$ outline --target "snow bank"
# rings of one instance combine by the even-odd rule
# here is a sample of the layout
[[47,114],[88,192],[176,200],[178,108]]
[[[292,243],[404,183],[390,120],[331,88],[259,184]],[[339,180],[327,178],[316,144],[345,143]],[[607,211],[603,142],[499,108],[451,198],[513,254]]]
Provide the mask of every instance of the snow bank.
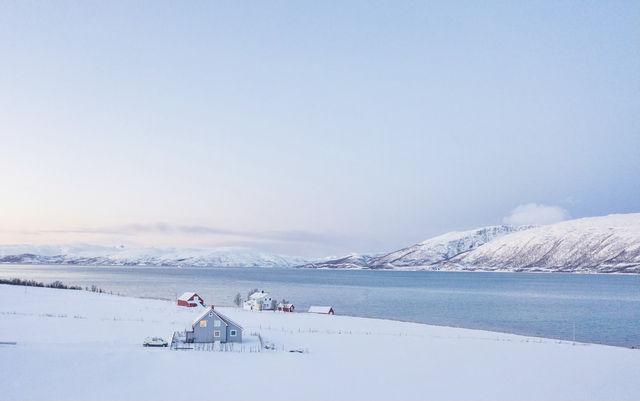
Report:
[[[303,399],[361,400],[394,399],[420,400],[427,399],[640,399],[640,352],[626,348],[580,344],[497,333],[384,320],[302,313],[251,312],[233,308],[218,308],[244,327],[246,341],[231,352],[183,351],[143,348],[141,344],[145,336],[162,336],[168,339],[173,331],[186,328],[200,312],[200,308],[184,308],[165,301],[129,298],[86,292],[0,285],[0,342],[16,341],[17,345],[0,345],[0,399],[230,399]],[[265,343],[273,344],[276,350],[256,352],[259,342],[251,333],[259,333]],[[289,350],[301,350],[305,353],[293,353]]]

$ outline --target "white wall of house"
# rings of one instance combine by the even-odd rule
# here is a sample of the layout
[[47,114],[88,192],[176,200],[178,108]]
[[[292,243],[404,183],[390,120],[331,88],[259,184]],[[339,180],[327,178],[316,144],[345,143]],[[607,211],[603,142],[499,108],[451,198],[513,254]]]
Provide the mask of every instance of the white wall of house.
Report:
[[243,304],[243,309],[248,310],[271,310],[272,298],[269,293],[262,292],[258,292],[251,295],[249,300],[245,301]]

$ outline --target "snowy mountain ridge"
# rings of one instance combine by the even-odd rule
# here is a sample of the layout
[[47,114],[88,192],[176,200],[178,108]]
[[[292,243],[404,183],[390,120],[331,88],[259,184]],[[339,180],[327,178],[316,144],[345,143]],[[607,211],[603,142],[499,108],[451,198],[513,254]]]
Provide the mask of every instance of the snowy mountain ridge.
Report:
[[418,266],[429,265],[447,260],[462,253],[470,251],[482,245],[495,239],[511,233],[526,230],[535,226],[520,226],[498,225],[460,232],[450,232],[424,241],[415,245],[375,258],[371,262],[371,266],[375,268]]
[[306,264],[298,267],[309,268],[345,268],[368,269],[418,270],[473,271],[536,272],[617,273],[640,273],[640,213],[581,218],[543,226],[493,226],[462,232],[453,232],[438,236],[406,248],[379,256],[354,255]]
[[458,255],[448,260],[443,264],[442,269],[449,270],[531,271],[545,271],[591,273],[640,273],[640,213],[584,218],[536,227],[526,231],[514,233],[492,241],[468,253]]
[[588,273],[640,273],[640,213],[583,218],[542,226],[520,226],[498,225],[460,232],[451,232],[387,254],[367,255],[353,254],[310,261],[302,258],[284,256],[243,248],[218,248],[208,249],[186,248],[141,248],[109,247],[80,244],[56,246],[0,245],[0,263],[87,265],[145,266],[244,267],[288,267],[311,268],[476,271],[534,272],[550,271]]
[[278,255],[245,248],[214,248],[210,249],[190,248],[141,248],[107,247],[82,244],[50,246],[6,245],[0,246],[0,263],[33,264],[97,265],[130,266],[175,266],[212,267],[287,267],[306,263],[307,259]]
[[451,232],[426,240],[414,245],[393,252],[375,256],[354,254],[336,258],[309,263],[299,267],[308,268],[341,268],[364,269],[391,269],[420,266],[426,266],[447,260],[452,257],[471,250],[498,237],[514,232],[528,229],[535,226],[520,226],[498,225],[460,232]]
[[351,254],[341,257],[330,257],[317,261],[313,261],[296,267],[307,268],[328,268],[351,269],[356,269],[369,268],[371,260],[375,257],[369,255]]

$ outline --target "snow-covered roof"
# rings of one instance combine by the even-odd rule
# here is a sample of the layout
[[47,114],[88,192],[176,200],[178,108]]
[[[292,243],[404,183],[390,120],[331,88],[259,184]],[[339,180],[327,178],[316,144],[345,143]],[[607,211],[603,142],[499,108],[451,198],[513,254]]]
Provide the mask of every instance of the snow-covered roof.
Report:
[[193,292],[185,292],[185,293],[181,295],[178,299],[178,300],[187,301],[192,297],[197,294]]
[[250,299],[259,299],[265,297],[269,295],[269,293],[265,292],[254,292],[250,297]]
[[[198,322],[207,316],[208,316],[208,314],[212,312],[213,313],[217,315],[218,315],[214,310],[214,309],[212,306],[211,308],[207,308],[204,312],[200,314],[198,318],[195,319],[193,325],[197,324]],[[223,320],[222,318],[221,320]],[[225,323],[226,325],[226,322]]]
[[311,306],[308,311],[310,313],[320,313],[327,314],[331,311],[332,307],[330,306]]
[[242,330],[244,328],[236,322],[232,320],[225,315],[215,312],[218,317],[222,320],[228,325],[230,324],[237,327]]
[[236,326],[241,329],[243,329],[242,326],[232,320],[226,316],[221,314],[214,310],[213,305],[210,309],[208,308],[195,320],[193,324],[194,326],[201,320],[206,317],[210,313],[212,313],[216,315],[225,325],[229,326],[230,324]]
[[293,304],[289,303],[284,303],[286,304],[280,303],[279,302],[278,307],[283,307],[287,308],[293,306]]

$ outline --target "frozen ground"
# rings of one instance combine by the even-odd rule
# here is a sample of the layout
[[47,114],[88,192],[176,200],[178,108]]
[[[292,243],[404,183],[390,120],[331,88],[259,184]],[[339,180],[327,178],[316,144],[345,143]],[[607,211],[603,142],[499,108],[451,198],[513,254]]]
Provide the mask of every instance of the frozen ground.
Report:
[[[232,352],[182,351],[142,348],[144,337],[160,335],[168,339],[172,331],[186,328],[201,311],[179,307],[166,301],[129,298],[87,292],[0,285],[0,342],[18,342],[14,345],[0,345],[0,400],[25,399],[192,399],[336,400],[347,399],[377,400],[472,399],[572,399],[640,399],[640,351],[599,345],[577,344],[505,334],[373,319],[300,313],[249,312],[233,308],[218,309],[245,327],[245,342]],[[259,332],[265,343],[272,343],[276,350],[257,352],[259,340],[250,334]],[[301,350],[305,353],[293,353],[288,350]]]

